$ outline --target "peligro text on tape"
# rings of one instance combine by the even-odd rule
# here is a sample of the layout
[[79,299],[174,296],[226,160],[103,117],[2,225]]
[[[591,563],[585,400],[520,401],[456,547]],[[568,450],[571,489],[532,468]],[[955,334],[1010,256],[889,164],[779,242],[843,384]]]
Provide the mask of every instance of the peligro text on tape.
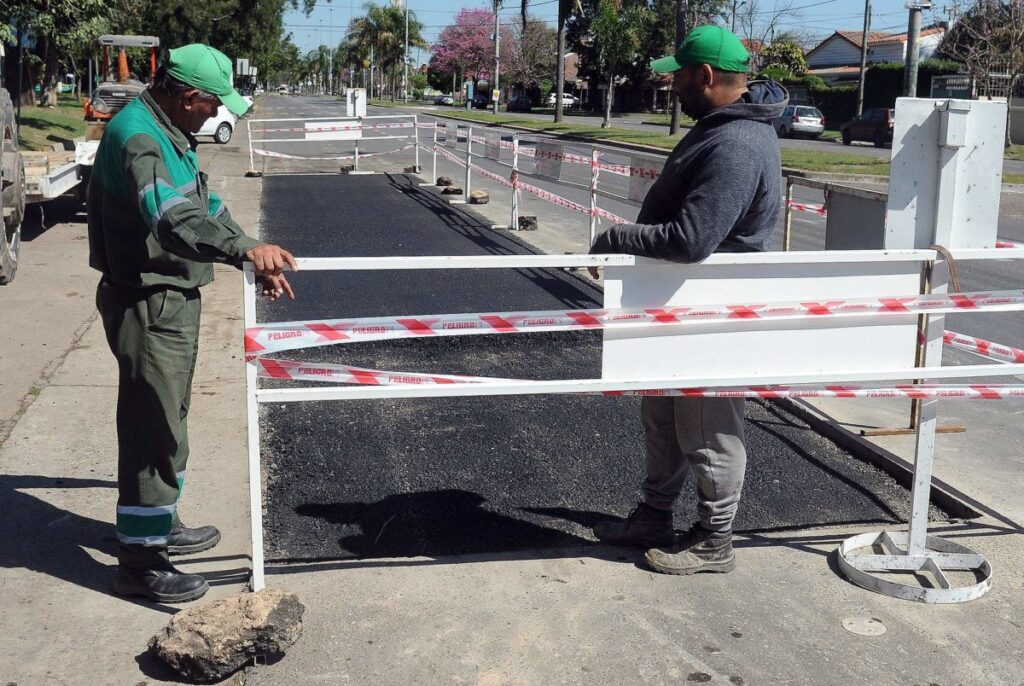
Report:
[[[632,389],[577,393],[582,395],[615,396],[749,398],[893,398],[916,399],[947,398],[976,399],[999,399],[1024,397],[1024,385],[962,385],[898,384],[884,387],[868,387],[852,385],[796,386],[751,386],[727,388]],[[495,383],[531,383],[527,380],[516,380],[485,377],[383,371],[326,363],[307,363],[298,361],[257,357],[249,361],[257,365],[259,378],[282,380],[325,382],[353,385],[408,386]]]
[[1007,363],[1024,363],[1024,350],[1019,349],[963,334],[950,331],[944,331],[944,342],[952,347],[972,352],[986,358]]
[[604,309],[561,311],[450,314],[269,323],[247,329],[245,336],[245,353],[254,355],[349,342],[386,340],[432,336],[479,335],[521,332],[549,332],[588,329],[653,327],[692,323],[863,316],[877,316],[993,310],[1006,311],[1024,311],[1024,290],[1010,291],[923,295],[852,299],[814,302],[717,305],[647,309]]

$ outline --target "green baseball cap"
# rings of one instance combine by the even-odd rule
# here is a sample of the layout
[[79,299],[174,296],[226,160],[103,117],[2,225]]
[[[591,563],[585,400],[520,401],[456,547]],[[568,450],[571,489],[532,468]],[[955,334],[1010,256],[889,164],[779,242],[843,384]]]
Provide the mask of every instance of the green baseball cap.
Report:
[[658,73],[668,73],[676,71],[684,66],[707,64],[715,68],[725,71],[747,73],[749,66],[750,54],[737,36],[724,28],[712,25],[704,25],[696,28],[689,32],[675,54],[651,61],[651,68]]
[[232,83],[232,67],[230,59],[224,53],[204,44],[191,44],[170,50],[167,65],[167,73],[186,84],[219,97],[223,105],[236,116],[242,116],[250,106],[234,89]]

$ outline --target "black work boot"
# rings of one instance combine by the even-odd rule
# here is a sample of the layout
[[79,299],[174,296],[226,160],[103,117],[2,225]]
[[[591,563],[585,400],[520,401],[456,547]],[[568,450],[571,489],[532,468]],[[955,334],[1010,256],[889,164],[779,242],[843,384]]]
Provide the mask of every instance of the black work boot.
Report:
[[694,524],[688,531],[680,535],[671,550],[663,550],[656,547],[646,552],[645,557],[648,563],[654,570],[662,573],[678,575],[689,575],[701,572],[727,573],[735,569],[735,554],[732,545],[732,530],[721,532],[708,531],[699,524]]
[[594,536],[601,542],[613,545],[632,546],[650,548],[672,545],[675,538],[673,528],[673,511],[658,510],[640,502],[624,521],[607,521],[597,523],[593,529]]
[[217,528],[211,525],[194,528],[188,528],[179,519],[173,527],[168,540],[167,550],[169,555],[179,555],[199,552],[207,550],[217,545],[221,539],[221,534]]
[[162,603],[181,603],[195,600],[203,596],[209,590],[209,584],[202,576],[195,574],[188,574],[181,572],[168,563],[164,563],[143,570],[119,565],[113,587],[116,594],[123,596],[143,596],[151,600]]

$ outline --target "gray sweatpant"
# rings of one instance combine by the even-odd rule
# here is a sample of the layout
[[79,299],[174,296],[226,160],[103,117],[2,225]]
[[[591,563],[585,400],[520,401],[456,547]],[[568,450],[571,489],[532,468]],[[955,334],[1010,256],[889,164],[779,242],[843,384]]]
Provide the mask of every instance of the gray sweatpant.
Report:
[[690,470],[694,471],[698,492],[698,515],[703,528],[714,531],[723,531],[731,528],[740,500],[746,465],[746,452],[744,440],[744,399],[728,398],[643,397],[641,415],[646,437],[646,478],[642,489],[647,506],[671,511]]

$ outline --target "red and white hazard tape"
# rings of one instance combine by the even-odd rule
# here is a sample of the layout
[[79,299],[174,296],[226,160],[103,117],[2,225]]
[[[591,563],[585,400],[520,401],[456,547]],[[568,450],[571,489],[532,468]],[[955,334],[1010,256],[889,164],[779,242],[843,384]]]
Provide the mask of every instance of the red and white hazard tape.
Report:
[[[668,397],[741,398],[886,398],[919,399],[943,398],[982,399],[1024,398],[1024,386],[990,385],[954,385],[904,384],[885,387],[867,387],[844,385],[810,386],[756,386],[737,388],[696,388],[605,391],[599,392],[583,392],[579,395]],[[385,371],[325,363],[308,363],[288,360],[259,357],[250,361],[258,367],[257,375],[261,378],[281,380],[326,382],[357,385],[404,386],[529,382],[525,380],[515,380],[484,377]]]
[[[252,152],[257,155],[274,158],[293,159],[316,161],[328,161],[347,160],[355,158],[355,154],[336,156],[298,156],[261,149],[253,148]],[[360,159],[384,155],[392,154],[404,151],[415,146],[415,143],[410,143],[400,148],[388,151],[367,152],[358,154]]]
[[996,240],[996,248],[1024,248],[1024,244],[1014,242],[1005,240]]
[[285,132],[302,133],[317,133],[374,129],[413,128],[413,122],[406,122],[404,123],[382,124],[362,124],[318,127],[314,125],[312,128],[302,127],[275,128],[261,129],[257,129],[257,133],[281,133]]
[[476,377],[463,376],[382,371],[328,363],[311,363],[261,357],[254,359],[258,366],[258,377],[285,380],[319,381],[365,385],[397,385],[402,384],[425,385],[435,385],[461,383],[478,383],[482,381]]
[[[471,168],[482,175],[505,186],[524,191],[559,206],[591,216],[590,208],[557,195],[522,181],[518,178],[518,174],[514,174],[514,179],[506,179],[475,164],[470,164]],[[595,215],[616,223],[628,223],[628,221],[602,208],[596,208]],[[453,162],[463,167],[467,166],[466,161],[440,146],[436,146],[438,152]]]
[[629,221],[604,209],[599,207],[595,207],[595,213],[597,217],[606,219],[616,224],[625,224],[630,223]]
[[946,331],[944,335],[944,342],[952,347],[968,351],[989,359],[1010,363],[1024,363],[1024,350],[1014,348],[956,332]]
[[1009,311],[1024,311],[1024,291],[1005,291],[988,293],[941,294],[812,302],[733,305],[715,305],[650,309],[589,310],[453,314],[268,323],[246,330],[245,353],[252,355],[351,342],[362,342],[406,338],[527,332],[549,332],[585,329],[627,328],[684,324],[692,322],[816,318],[842,316],[895,315],[992,310]]
[[790,201],[788,204],[791,209],[798,211],[818,214],[821,216],[827,216],[827,210],[825,206],[821,205],[806,203],[801,203]]

